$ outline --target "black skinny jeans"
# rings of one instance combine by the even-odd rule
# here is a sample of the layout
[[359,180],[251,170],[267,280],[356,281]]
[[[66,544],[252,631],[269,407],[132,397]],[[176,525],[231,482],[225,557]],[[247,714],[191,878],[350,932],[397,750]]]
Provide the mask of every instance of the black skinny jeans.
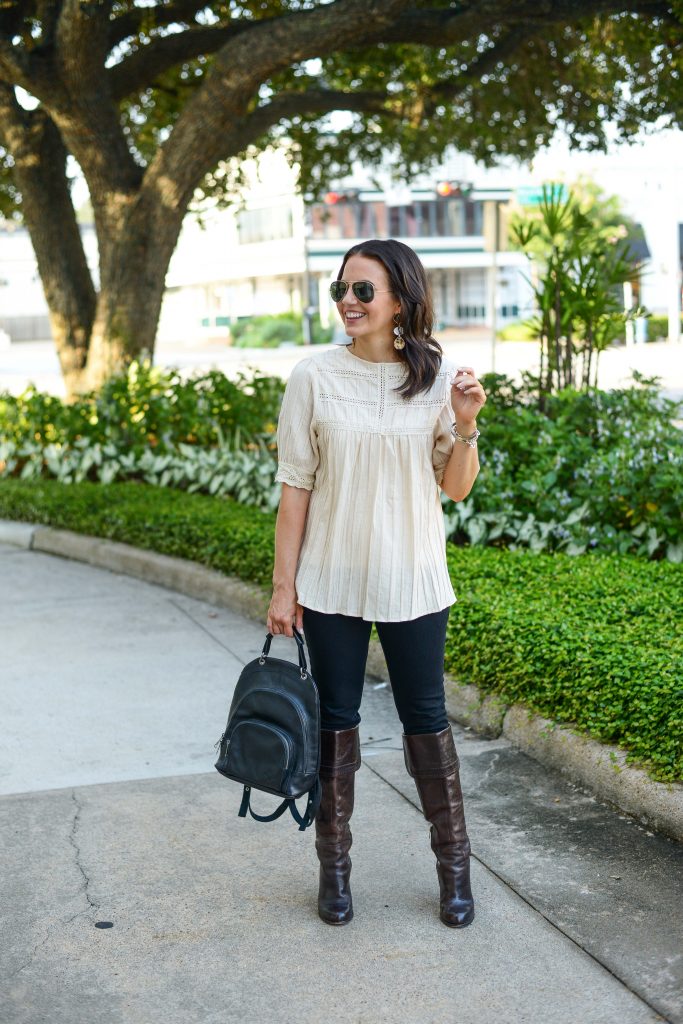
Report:
[[[394,701],[405,735],[443,731],[449,724],[445,708],[444,679],[444,653],[449,607],[405,622],[376,622],[377,631],[387,663]],[[328,730],[346,730],[358,724],[372,622],[359,617],[326,613],[303,607],[303,629],[310,660],[310,669],[319,691],[322,728]]]

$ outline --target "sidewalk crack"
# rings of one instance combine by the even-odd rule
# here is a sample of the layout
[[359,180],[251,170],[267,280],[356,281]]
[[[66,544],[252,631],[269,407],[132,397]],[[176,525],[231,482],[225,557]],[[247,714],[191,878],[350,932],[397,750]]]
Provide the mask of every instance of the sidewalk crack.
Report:
[[[499,751],[495,751],[492,756],[490,763],[474,788],[477,791],[484,787],[489,781],[489,777],[494,771],[501,755]],[[470,790],[471,793],[474,790]]]
[[77,796],[75,790],[72,790],[72,797],[75,807],[75,812],[69,837],[69,841],[75,852],[75,862],[83,880],[82,890],[88,904],[88,909],[99,910],[99,904],[90,894],[89,887],[91,881],[82,863],[80,846],[77,840],[77,836],[80,825],[80,819],[82,811],[82,805]]

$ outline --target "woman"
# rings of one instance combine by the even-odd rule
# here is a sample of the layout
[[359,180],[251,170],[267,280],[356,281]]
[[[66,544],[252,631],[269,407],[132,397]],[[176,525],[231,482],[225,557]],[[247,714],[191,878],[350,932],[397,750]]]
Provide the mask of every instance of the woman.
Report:
[[439,488],[455,501],[466,498],[479,471],[476,416],[487,398],[471,367],[455,367],[432,336],[433,312],[425,270],[413,250],[396,240],[371,240],[352,247],[346,254],[331,293],[352,344],[301,359],[287,381],[278,424],[278,479],[283,485],[276,526],[273,592],[266,626],[271,633],[293,636],[293,625],[304,632],[321,708],[321,803],[316,818],[316,850],[320,864],[318,910],[323,921],[341,926],[353,918],[350,847],[355,773],[360,766],[359,715],[371,627],[374,621],[387,662],[395,705],[402,724],[405,767],[415,781],[436,858],[440,892],[440,920],[450,927],[464,927],[473,920],[474,908],[469,877],[470,845],[466,831],[457,755],[445,708],[443,673],[446,626],[454,595],[446,564],[444,523]]

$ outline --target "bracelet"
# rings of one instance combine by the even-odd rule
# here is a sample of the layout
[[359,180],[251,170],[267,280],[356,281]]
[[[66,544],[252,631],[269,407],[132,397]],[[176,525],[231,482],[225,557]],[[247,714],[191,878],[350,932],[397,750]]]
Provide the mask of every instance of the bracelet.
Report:
[[472,434],[468,436],[463,436],[458,432],[456,423],[454,422],[451,427],[451,433],[455,440],[459,440],[473,448],[477,446],[477,439],[480,435],[480,431],[476,428]]

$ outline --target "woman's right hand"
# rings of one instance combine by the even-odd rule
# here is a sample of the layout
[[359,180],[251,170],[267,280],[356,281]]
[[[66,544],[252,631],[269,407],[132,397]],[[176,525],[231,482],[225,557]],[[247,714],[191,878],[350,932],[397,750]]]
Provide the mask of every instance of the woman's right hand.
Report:
[[303,630],[303,608],[297,601],[296,590],[294,586],[275,586],[273,592],[267,616],[267,631],[274,635],[283,635],[294,638],[293,624],[301,634]]

